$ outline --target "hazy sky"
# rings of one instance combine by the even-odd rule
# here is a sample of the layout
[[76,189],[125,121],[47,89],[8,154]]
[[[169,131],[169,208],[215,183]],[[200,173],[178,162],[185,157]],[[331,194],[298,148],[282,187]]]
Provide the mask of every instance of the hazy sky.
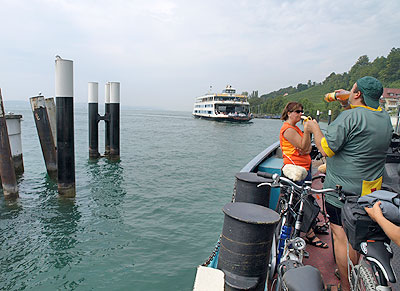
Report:
[[387,56],[392,47],[400,47],[400,0],[394,0],[303,0],[297,1],[221,0],[172,0],[168,1],[142,0],[87,1],[83,0],[25,0],[0,0],[1,21],[0,30],[0,84],[4,100],[25,100],[41,91],[47,98],[54,95],[55,55],[74,61],[74,92],[75,102],[87,102],[87,82],[92,81],[99,82],[99,103],[104,103],[104,85],[106,81],[121,81],[121,104],[192,111],[194,98],[203,94],[212,86],[214,90],[219,92],[229,83],[240,92],[258,90],[260,95],[283,87],[305,83],[309,80],[320,82],[332,72],[341,73],[349,70],[360,55],[368,55],[371,61],[380,56]]

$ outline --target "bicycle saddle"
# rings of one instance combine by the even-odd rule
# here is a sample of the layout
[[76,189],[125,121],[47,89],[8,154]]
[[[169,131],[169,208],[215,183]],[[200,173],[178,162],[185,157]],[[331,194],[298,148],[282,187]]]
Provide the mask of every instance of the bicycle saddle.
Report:
[[396,277],[393,271],[390,261],[393,256],[393,252],[388,244],[381,241],[371,241],[367,242],[363,242],[361,245],[361,249],[365,256],[367,260],[375,263],[382,271],[387,281],[394,283],[396,282]]
[[321,273],[314,267],[308,265],[288,270],[283,276],[283,282],[287,289],[287,290],[292,291],[319,290],[324,290],[324,284],[322,280]]

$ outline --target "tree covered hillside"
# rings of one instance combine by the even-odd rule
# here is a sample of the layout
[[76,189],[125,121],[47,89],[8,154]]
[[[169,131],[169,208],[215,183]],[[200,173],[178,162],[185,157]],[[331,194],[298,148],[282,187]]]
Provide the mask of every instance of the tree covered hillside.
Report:
[[268,93],[258,97],[258,92],[250,94],[249,99],[252,112],[259,114],[280,114],[284,107],[288,101],[296,101],[302,103],[305,110],[305,114],[315,116],[317,109],[322,112],[321,117],[326,119],[328,110],[331,109],[334,118],[340,113],[340,105],[336,102],[327,103],[323,99],[324,95],[337,89],[343,89],[350,90],[354,83],[360,78],[366,76],[372,76],[378,79],[382,82],[384,87],[393,88],[400,88],[400,48],[393,48],[390,52],[387,57],[378,57],[371,63],[367,55],[360,56],[356,62],[349,71],[342,74],[337,74],[333,72],[321,83],[317,83],[310,80],[305,84],[300,83],[295,87],[292,86]]

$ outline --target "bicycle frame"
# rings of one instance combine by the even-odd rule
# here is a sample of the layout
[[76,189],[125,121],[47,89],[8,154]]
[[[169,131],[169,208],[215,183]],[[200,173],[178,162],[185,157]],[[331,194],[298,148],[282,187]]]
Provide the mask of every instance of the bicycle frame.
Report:
[[[283,194],[280,201],[281,208],[282,226],[278,235],[279,241],[277,259],[277,270],[278,276],[276,284],[276,290],[281,290],[282,286],[285,285],[283,276],[287,271],[299,268],[305,268],[302,262],[305,252],[306,243],[303,238],[299,237],[301,227],[303,222],[304,208],[304,199],[313,193],[323,193],[337,191],[334,189],[319,190],[313,189],[308,185],[299,186],[292,181],[284,177],[280,177],[277,175],[272,177],[274,181],[273,183],[263,183],[257,186],[268,185],[272,187],[280,187],[289,186],[290,191]],[[318,281],[311,281],[315,288],[319,288],[324,285],[319,275]],[[275,271],[275,266],[271,260],[270,269],[271,272],[269,277],[271,280]],[[294,201],[296,195],[300,198],[295,204]],[[311,273],[320,272],[314,268],[314,270],[310,270]],[[295,208],[299,202],[299,209]],[[292,229],[294,229],[293,234]]]

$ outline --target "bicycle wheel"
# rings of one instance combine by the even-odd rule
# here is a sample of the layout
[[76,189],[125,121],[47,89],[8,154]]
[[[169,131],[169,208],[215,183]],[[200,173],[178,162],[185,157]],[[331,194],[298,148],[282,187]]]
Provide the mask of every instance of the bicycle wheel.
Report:
[[362,262],[358,267],[359,278],[356,290],[359,291],[375,291],[376,289],[377,284],[374,276],[370,271],[366,264]]

